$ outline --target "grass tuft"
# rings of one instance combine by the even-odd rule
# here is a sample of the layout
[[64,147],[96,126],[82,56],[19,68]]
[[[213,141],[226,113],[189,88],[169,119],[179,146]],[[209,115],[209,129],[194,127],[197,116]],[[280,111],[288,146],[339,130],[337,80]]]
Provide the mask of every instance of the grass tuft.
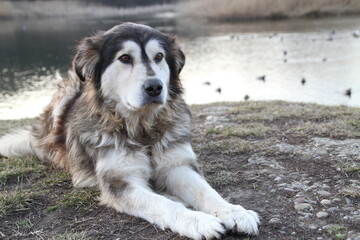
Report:
[[35,192],[27,190],[19,190],[15,189],[14,191],[0,191],[0,215],[5,215],[11,212],[27,210],[33,202],[35,198],[45,193],[44,191]]
[[92,189],[75,189],[69,193],[65,194],[62,199],[58,203],[64,206],[81,208],[83,207],[96,206],[98,202],[99,192],[99,191]]
[[342,232],[347,230],[347,228],[346,227],[338,225],[334,225],[330,227],[331,228],[326,229],[327,233],[328,233],[333,236],[333,239],[336,240],[345,240],[347,238],[347,234],[346,234]]
[[21,158],[1,158],[0,161],[0,182],[5,182],[11,179],[17,178],[18,180],[25,177],[29,177],[31,176],[33,178],[42,175],[47,167],[47,165],[33,157],[25,157]]

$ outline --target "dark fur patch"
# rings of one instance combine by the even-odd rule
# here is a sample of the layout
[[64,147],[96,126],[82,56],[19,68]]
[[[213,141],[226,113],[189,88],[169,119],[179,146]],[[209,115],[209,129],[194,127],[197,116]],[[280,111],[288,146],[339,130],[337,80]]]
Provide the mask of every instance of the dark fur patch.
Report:
[[121,179],[121,176],[116,176],[114,173],[108,172],[102,177],[103,184],[104,182],[105,186],[106,184],[109,191],[109,193],[118,198],[120,198],[129,187],[130,185],[125,181]]

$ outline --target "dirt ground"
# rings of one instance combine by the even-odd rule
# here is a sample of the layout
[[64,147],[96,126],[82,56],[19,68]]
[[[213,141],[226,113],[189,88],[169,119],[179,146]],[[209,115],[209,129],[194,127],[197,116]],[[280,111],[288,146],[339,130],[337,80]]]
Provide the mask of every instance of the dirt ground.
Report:
[[[229,233],[222,239],[251,239],[255,240],[272,239],[316,239],[355,240],[360,238],[360,108],[330,107],[308,104],[277,102],[242,102],[192,106],[194,129],[193,145],[203,169],[206,178],[227,200],[258,212],[261,217],[260,234],[255,237],[237,235]],[[0,239],[186,239],[168,231],[164,231],[140,219],[116,212],[103,206],[99,206],[97,201],[98,191],[89,189],[73,189],[69,174],[40,162],[36,158],[9,159],[1,158],[0,166]],[[22,122],[1,121],[0,126],[1,133],[32,120],[26,120]]]

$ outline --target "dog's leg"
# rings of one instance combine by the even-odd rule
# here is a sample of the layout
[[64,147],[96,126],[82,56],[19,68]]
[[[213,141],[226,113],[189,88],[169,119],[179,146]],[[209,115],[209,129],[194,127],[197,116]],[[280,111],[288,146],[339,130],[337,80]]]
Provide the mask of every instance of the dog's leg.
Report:
[[184,236],[195,239],[206,239],[219,238],[225,231],[225,230],[220,220],[212,215],[190,210],[180,203],[175,202],[152,191],[148,186],[148,180],[152,174],[147,157],[139,152],[125,155],[118,154],[114,153],[109,155],[105,158],[99,160],[96,170],[101,192],[101,202],[121,212],[138,217],[142,218],[158,226],[163,229],[168,228]]
[[[252,235],[258,234],[258,230],[259,218],[256,212],[244,209],[242,206],[230,204],[223,199],[192,166],[191,162],[195,162],[195,155],[192,150],[190,144],[182,144],[168,150],[164,153],[159,155],[161,159],[158,167],[158,171],[162,176],[158,180],[165,184],[166,190],[172,194],[178,197],[185,202],[191,205],[196,209],[217,217],[222,220],[227,229]],[[167,169],[166,164],[170,164],[174,166]]]

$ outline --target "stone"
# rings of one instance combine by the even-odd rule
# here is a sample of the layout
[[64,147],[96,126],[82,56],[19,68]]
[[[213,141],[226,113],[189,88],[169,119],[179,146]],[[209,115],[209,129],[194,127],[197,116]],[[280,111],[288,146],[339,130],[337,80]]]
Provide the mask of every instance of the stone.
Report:
[[281,181],[282,179],[282,178],[278,176],[273,180],[276,181]]
[[306,201],[306,199],[304,198],[298,198],[294,199],[294,202],[297,203],[305,203]]
[[331,202],[337,203],[341,202],[341,199],[339,198],[335,198],[331,200],[333,201]]
[[212,115],[206,117],[207,122],[208,121],[212,121],[214,118],[214,116],[210,116]]
[[347,198],[345,198],[346,204],[351,206],[352,204],[353,206],[353,203],[351,199]]
[[352,212],[356,210],[356,208],[354,207],[343,207],[342,210],[344,211],[348,211]]
[[322,196],[329,196],[332,194],[330,192],[321,190],[322,191],[318,191],[317,193]]
[[326,212],[321,211],[317,213],[316,212],[316,216],[319,218],[326,218],[330,215]]
[[341,210],[337,207],[332,207],[327,209],[328,212],[332,212],[332,213],[340,211]]
[[313,207],[308,203],[297,203],[299,204],[295,204],[294,208],[298,211],[311,210],[313,210]]
[[269,221],[270,224],[280,224],[281,222],[282,221],[278,218],[271,218]]
[[322,199],[324,200],[321,200],[320,204],[325,205],[330,205],[331,203],[331,201],[327,199]]

